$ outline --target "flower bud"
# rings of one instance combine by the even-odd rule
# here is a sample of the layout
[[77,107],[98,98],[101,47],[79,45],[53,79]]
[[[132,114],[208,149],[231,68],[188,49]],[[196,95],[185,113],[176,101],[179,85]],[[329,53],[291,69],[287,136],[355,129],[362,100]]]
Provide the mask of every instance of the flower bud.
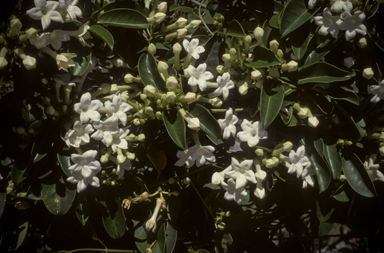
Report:
[[223,54],[222,56],[222,60],[226,63],[230,63],[231,62],[231,58],[230,54]]
[[137,141],[141,142],[145,141],[145,137],[146,139],[145,134],[139,134],[137,137]]
[[271,158],[266,160],[266,162],[265,166],[268,168],[273,168],[278,166],[279,164],[279,159],[277,157],[273,157]]
[[141,124],[140,120],[137,118],[136,117],[133,121],[133,124],[136,126],[140,126]]
[[7,60],[3,57],[0,57],[0,69],[1,69],[5,68],[8,64]]
[[183,28],[181,29],[179,29],[176,31],[177,35],[177,39],[183,39],[187,34],[188,30]]
[[169,178],[168,182],[169,184],[173,184],[177,182],[176,181],[175,179],[171,177],[172,178]]
[[254,70],[256,71],[252,71],[251,74],[251,79],[254,80],[258,80],[262,77],[262,73],[258,70]]
[[0,44],[3,44],[5,41],[4,36],[0,35]]
[[192,129],[193,130],[198,130],[200,127],[200,123],[199,118],[195,117],[194,118],[190,118],[188,121],[188,128]]
[[273,40],[269,42],[270,50],[274,53],[276,54],[278,50],[279,44],[277,41],[278,40]]
[[186,26],[188,22],[188,20],[182,17],[180,17],[176,22],[176,24],[178,28],[182,28]]
[[264,31],[261,27],[257,27],[254,31],[254,35],[257,41],[259,46],[264,46],[263,41]]
[[167,2],[161,2],[157,7],[158,12],[166,13],[167,9]]
[[319,119],[318,121],[317,117],[313,116],[315,117],[309,117],[308,120],[308,125],[313,128],[316,128],[319,123]]
[[284,143],[282,148],[284,152],[290,152],[293,146],[292,142],[288,141]]
[[124,77],[124,81],[127,83],[133,83],[134,81],[134,76],[130,74],[126,74]]
[[156,54],[156,47],[152,42],[148,47],[147,51],[151,54],[154,55]]
[[239,93],[242,95],[246,95],[248,91],[248,87],[249,88],[247,83],[245,81],[239,88]]
[[232,41],[230,37],[226,37],[225,42],[227,45],[229,49],[233,48],[232,43]]
[[175,92],[171,91],[170,91],[168,92],[167,93],[165,99],[167,102],[173,104],[176,100],[176,96]]
[[152,85],[147,85],[143,90],[144,94],[149,97],[151,96],[155,96],[156,92],[156,88]]
[[255,150],[255,154],[258,156],[264,156],[264,150],[259,148]]
[[280,49],[279,48],[277,52],[276,53],[276,57],[277,55],[278,59],[282,59],[284,55],[283,51]]
[[161,12],[159,12],[155,14],[154,17],[156,23],[160,23],[161,22],[165,19],[166,16],[167,15]]
[[222,65],[218,65],[216,68],[216,69],[219,74],[223,74],[223,73],[227,72],[227,68],[226,68]]
[[186,78],[190,78],[190,75],[187,68],[183,70],[184,74],[185,79]]
[[191,181],[189,177],[185,177],[187,178],[184,178],[183,183],[186,184],[190,184]]
[[368,45],[366,38],[362,37],[358,42],[358,46],[363,49],[364,48]]
[[10,30],[8,34],[9,37],[13,37],[13,36],[17,35],[20,30],[22,26],[22,24],[18,18],[15,18],[10,21]]
[[197,27],[201,24],[201,20],[193,20],[184,28],[189,29],[193,29]]
[[298,63],[294,61],[289,61],[291,62],[287,63],[287,68],[288,72],[292,72],[297,70],[298,64]]
[[46,109],[46,113],[49,115],[54,115],[55,111],[54,107],[52,106],[48,106]]
[[177,85],[178,85],[178,81],[177,80],[174,76],[170,76],[167,80],[166,83],[166,87],[171,90],[176,89]]
[[162,72],[167,72],[168,70],[168,64],[162,61],[159,61],[158,64],[158,68],[159,72],[164,73]]
[[346,68],[350,68],[355,64],[355,60],[351,57],[346,57],[348,58],[344,58],[344,66],[348,67]]
[[26,56],[23,61],[23,64],[27,70],[30,70],[36,68],[36,60],[35,58],[30,56]]
[[369,79],[373,77],[374,73],[372,70],[372,68],[365,68],[363,71],[363,77],[366,77],[364,78]]
[[217,97],[213,98],[209,100],[210,104],[214,107],[221,107],[223,102],[222,101],[222,100]]
[[308,117],[308,115],[309,109],[307,108],[300,108],[299,112],[296,114],[302,119],[304,119]]
[[114,66],[119,68],[124,66],[124,61],[122,59],[115,57],[117,58],[113,58],[111,61]]
[[180,54],[181,50],[182,52],[182,47],[179,43],[175,43],[172,48],[173,49],[173,53],[176,54]]
[[118,155],[117,156],[117,160],[119,164],[121,164],[125,162],[126,160],[126,156],[125,156],[122,154]]
[[279,70],[274,68],[272,68],[269,72],[269,76],[274,80],[278,80],[280,76]]
[[184,101],[188,103],[189,104],[194,103],[196,100],[196,94],[192,92],[188,92],[185,96],[184,94],[183,101]]

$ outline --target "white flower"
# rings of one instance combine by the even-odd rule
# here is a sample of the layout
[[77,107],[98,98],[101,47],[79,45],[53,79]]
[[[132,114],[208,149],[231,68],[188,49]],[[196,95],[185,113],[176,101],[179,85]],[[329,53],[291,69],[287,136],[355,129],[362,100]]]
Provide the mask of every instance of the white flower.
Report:
[[317,0],[309,0],[308,3],[308,9],[311,9],[309,10],[313,9],[316,4]]
[[119,132],[113,135],[112,136],[112,142],[105,138],[104,137],[102,141],[107,147],[111,145],[113,152],[116,152],[117,148],[124,149],[128,149],[128,143],[126,139],[125,141],[125,138],[129,132],[129,129],[128,129],[124,131],[123,129],[119,129]]
[[345,35],[345,37],[347,41],[355,37],[357,33],[361,34],[362,35],[366,35],[367,30],[365,26],[362,22],[365,18],[366,17],[364,13],[362,12],[355,12],[352,16],[349,12],[345,12],[341,14],[342,19],[339,19],[336,23],[339,29],[342,30],[346,30]]
[[339,31],[338,27],[336,24],[336,22],[341,19],[337,16],[332,16],[332,14],[329,8],[328,7],[323,10],[323,17],[321,16],[315,16],[314,18],[316,25],[321,26],[321,27],[318,31],[319,34],[325,36],[329,34],[329,33],[333,36],[331,37],[337,38]]
[[105,145],[109,146],[112,144],[113,140],[113,135],[119,133],[118,123],[118,119],[116,115],[114,115],[110,117],[103,121],[98,121],[93,123],[94,128],[98,130],[90,136],[96,140],[102,140]]
[[226,119],[219,119],[218,122],[220,126],[223,131],[223,137],[224,139],[228,139],[230,136],[231,134],[234,138],[236,134],[236,128],[235,124],[239,121],[238,120],[237,116],[233,114],[233,112],[232,108],[230,108],[226,111],[225,118]]
[[199,59],[199,54],[203,53],[205,51],[204,47],[200,46],[198,46],[199,44],[199,40],[197,39],[192,39],[191,42],[190,42],[185,39],[184,39],[182,43],[184,47],[184,48],[187,52],[187,53],[191,54],[193,58],[198,59]]
[[310,160],[305,156],[305,148],[306,147],[302,146],[298,148],[296,152],[293,150],[290,151],[289,156],[290,161],[291,165],[288,171],[290,174],[296,173],[297,177],[299,177],[302,175],[304,168],[307,169],[312,164],[308,161]]
[[193,167],[194,163],[192,160],[191,153],[189,149],[188,149],[184,151],[179,151],[177,152],[177,156],[179,159],[175,164],[175,165],[180,167],[184,165],[185,164],[187,168]]
[[372,155],[364,162],[364,166],[367,171],[367,172],[373,182],[374,181],[378,180],[384,182],[384,176],[382,172],[380,171],[379,170],[380,165],[379,164],[375,164],[376,159],[376,155]]
[[332,6],[331,9],[332,11],[337,12],[341,11],[343,8],[344,12],[351,12],[353,8],[353,4],[355,4],[359,1],[355,0],[336,0]]
[[227,168],[220,172],[217,172],[213,173],[211,180],[212,184],[215,185],[219,185],[223,180],[224,182],[225,173],[230,171],[232,170],[232,166],[231,165],[227,167]]
[[242,196],[247,196],[247,193],[243,187],[239,188],[236,187],[235,181],[231,178],[225,183],[223,180],[221,183],[222,186],[226,191],[224,195],[224,198],[229,201],[233,200],[239,205],[241,205],[242,201]]
[[49,33],[44,33],[39,35],[37,34],[33,34],[29,39],[30,43],[36,47],[38,49],[40,49],[48,46],[51,42],[51,34]]
[[68,35],[78,39],[80,43],[84,46],[88,45],[87,44],[85,40],[90,38],[90,33],[88,30],[90,29],[89,22],[88,20],[86,23],[81,26],[78,30],[74,31],[63,31]]
[[234,158],[232,156],[231,165],[233,170],[225,173],[228,176],[236,180],[236,189],[238,189],[246,186],[247,182],[249,181],[256,184],[256,180],[255,173],[251,169],[253,162],[252,160],[245,160],[240,163]]
[[355,60],[351,57],[346,57],[348,58],[344,58],[344,66],[348,67],[346,68],[350,68],[355,64]]
[[258,121],[257,121],[252,124],[248,121],[249,120],[244,119],[241,125],[241,127],[243,131],[237,133],[237,137],[243,142],[247,142],[247,143],[249,147],[253,147],[257,145],[260,139],[267,139],[268,135],[267,131],[262,129],[262,123]]
[[304,169],[301,175],[301,177],[303,181],[302,188],[305,189],[309,184],[312,187],[314,187],[314,180],[315,182],[314,176],[316,173],[311,164],[305,168]]
[[67,178],[67,182],[68,181],[72,183],[77,183],[77,192],[80,192],[86,189],[89,184],[95,187],[99,187],[100,185],[99,178],[95,176],[101,169],[99,161],[94,160],[97,155],[97,151],[93,150],[89,150],[82,154],[83,155],[73,154],[71,155],[71,159],[75,164],[67,168],[73,172],[71,176]]
[[82,95],[79,103],[74,104],[74,109],[79,115],[80,113],[80,121],[83,123],[87,123],[90,119],[94,121],[99,121],[100,119],[100,113],[96,110],[101,109],[102,105],[101,101],[97,100],[91,100],[91,94],[88,92]]
[[377,85],[373,85],[369,87],[372,94],[374,94],[374,95],[370,101],[370,102],[375,103],[379,102],[382,98],[384,101],[384,80],[383,80]]
[[196,166],[199,167],[205,164],[207,162],[205,161],[212,162],[212,163],[216,161],[216,159],[213,153],[215,150],[216,149],[212,146],[211,145],[207,146],[203,146],[200,144],[196,144],[196,145],[190,148],[189,150],[191,153],[191,160],[194,164],[196,161]]
[[51,20],[55,21],[56,22],[64,23],[62,17],[58,11],[55,11],[59,4],[58,2],[54,1],[38,0],[34,0],[35,7],[31,9],[26,12],[31,18],[37,20],[41,20],[43,30],[44,30],[50,26]]
[[124,163],[118,163],[116,173],[117,176],[118,174],[118,179],[119,179],[123,178],[125,170],[129,171],[130,170],[132,169],[132,164],[130,160],[129,159],[125,159]]
[[214,77],[211,72],[207,71],[206,70],[207,66],[206,63],[202,63],[204,64],[201,64],[196,68],[191,65],[188,66],[187,70],[190,76],[188,80],[188,84],[191,86],[195,86],[198,85],[201,91],[204,91],[206,89],[207,85],[206,81],[211,79]]
[[133,108],[133,107],[128,104],[124,102],[122,102],[121,95],[119,94],[115,94],[112,98],[112,102],[110,101],[106,101],[104,104],[104,105],[106,109],[109,113],[110,115],[115,114],[119,119],[124,126],[125,126],[127,121],[127,117],[126,112],[127,112]]
[[57,30],[50,33],[49,41],[48,39],[48,44],[52,44],[51,45],[55,50],[59,50],[62,46],[62,42],[65,42],[70,40],[70,38],[64,31],[60,30]]
[[73,60],[70,58],[73,58],[77,56],[75,53],[60,53],[62,54],[57,54],[55,58],[56,60],[57,65],[59,70],[63,69],[64,71],[68,72],[68,68],[76,66]]
[[266,194],[265,189],[263,186],[262,182],[263,182],[262,180],[258,180],[256,186],[256,190],[255,188],[254,194],[257,198],[262,199],[264,198]]
[[224,100],[226,100],[228,97],[229,93],[229,89],[231,89],[235,87],[233,82],[234,81],[230,80],[230,75],[229,73],[225,73],[221,76],[218,76],[217,78],[217,82],[219,86],[213,93],[213,95],[218,96],[223,95]]
[[76,6],[75,6],[78,2],[78,0],[60,0],[59,2],[60,8],[64,11],[66,11],[72,20],[72,21],[76,20],[76,17],[82,18],[82,12],[80,8]]
[[156,199],[156,206],[152,216],[147,222],[145,226],[147,231],[150,231],[155,232],[156,228],[156,222],[159,211],[162,204],[162,202],[160,198]]
[[90,139],[89,134],[93,132],[94,130],[92,126],[93,125],[87,124],[88,125],[83,124],[79,121],[74,122],[74,129],[69,130],[65,135],[66,143],[69,146],[78,147],[87,143],[89,143]]

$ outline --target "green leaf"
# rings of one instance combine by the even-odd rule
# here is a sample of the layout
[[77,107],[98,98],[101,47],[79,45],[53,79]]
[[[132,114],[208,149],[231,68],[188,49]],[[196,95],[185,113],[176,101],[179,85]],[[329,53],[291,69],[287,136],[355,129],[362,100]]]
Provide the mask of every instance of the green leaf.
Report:
[[376,192],[375,188],[364,166],[356,154],[352,153],[342,154],[341,160],[342,162],[342,169],[347,181],[354,191],[363,196],[368,197],[374,197]]
[[85,226],[89,218],[90,214],[90,205],[88,201],[84,195],[80,194],[78,195],[79,199],[79,203],[75,210],[76,215],[78,219],[83,226]]
[[73,202],[76,195],[76,189],[71,189],[73,190],[67,188],[66,183],[62,177],[60,180],[55,180],[56,182],[52,184],[46,184],[42,183],[41,194],[44,203],[47,208],[52,214],[57,215],[62,215],[66,214],[71,207]]
[[[292,50],[295,56],[300,60],[304,57],[310,41],[312,37],[312,35],[310,31],[310,22],[306,22],[303,26],[299,27],[296,31],[294,31],[291,37],[291,42]],[[308,34],[307,36],[302,36],[305,35]]]
[[[75,67],[72,68],[72,75],[77,76],[82,76],[88,68],[88,67],[90,64],[92,57],[92,51],[87,47],[81,50],[82,54],[85,54],[85,56],[81,56],[82,60],[81,66],[78,62],[75,62]],[[81,57],[80,56],[79,54],[77,58]]]
[[253,58],[252,62],[246,63],[244,64],[249,67],[260,68],[273,66],[277,65],[281,65],[280,61],[278,60],[273,52],[268,49],[264,47],[258,46],[256,46],[252,54]]
[[99,25],[92,25],[89,30],[101,39],[106,42],[108,46],[109,46],[111,50],[113,50],[114,44],[114,39],[112,35],[108,30],[103,27]]
[[318,201],[316,201],[316,215],[319,221],[319,231],[318,236],[320,236],[320,237],[328,234],[332,228],[334,224],[335,223],[331,223],[327,222],[329,220],[333,213],[335,209],[333,208],[330,209],[329,212],[324,215],[323,215]]
[[300,70],[298,74],[298,84],[313,83],[329,83],[339,81],[343,81],[347,80],[351,78],[351,73],[347,71],[338,68],[330,64],[323,62],[319,62],[309,66],[304,69]]
[[302,67],[300,68],[304,68],[313,64],[321,60],[330,52],[342,41],[344,37],[341,33],[336,39],[332,38],[327,39],[316,47],[316,49],[311,52],[307,57]]
[[67,169],[71,166],[70,163],[70,157],[68,156],[57,154],[57,158],[61,168],[62,168],[62,170],[67,177],[71,176],[71,172]]
[[172,11],[170,12],[175,11],[184,12],[188,12],[192,13],[194,10],[193,8],[186,6],[182,6],[174,4],[172,4],[169,9],[169,11]]
[[159,249],[161,253],[165,252],[166,242],[166,235],[165,224],[164,221],[158,229],[157,234],[157,242]]
[[6,192],[0,192],[0,219],[2,215],[5,207],[6,201]]
[[298,28],[311,18],[321,7],[320,5],[317,9],[310,11],[308,10],[306,4],[306,0],[290,0],[285,7],[282,17],[280,31],[281,38],[283,38],[284,37]]
[[340,100],[344,100],[356,105],[359,105],[359,98],[357,94],[351,91],[341,88],[341,87],[328,84],[326,84],[327,88],[325,89],[320,85],[316,85],[313,89],[323,94],[328,96],[333,99]]
[[163,121],[169,135],[176,145],[180,147],[183,150],[185,150],[186,142],[186,128],[183,116],[181,114],[177,109],[173,109],[169,111],[163,111]]
[[261,89],[260,102],[261,100],[260,107],[260,115],[262,124],[264,129],[268,128],[268,127],[274,120],[278,114],[281,108],[284,98],[284,86],[279,82],[272,81],[266,80],[263,85]]
[[217,140],[221,139],[221,130],[220,126],[217,121],[208,110],[203,106],[199,104],[196,104],[194,108],[189,112],[193,117],[197,117],[200,121],[200,127],[204,132],[208,134],[208,136],[212,138],[213,140]]
[[227,28],[226,35],[231,36],[237,37],[244,38],[246,35],[243,28],[240,23],[236,20],[234,19],[229,23]]
[[343,190],[342,192],[341,192],[337,194],[332,196],[334,198],[338,201],[341,202],[349,202],[349,199],[347,195]]
[[169,223],[167,223],[167,227],[165,233],[166,231],[166,252],[168,253],[172,253],[174,250],[177,240],[178,231]]
[[98,24],[114,26],[126,28],[141,29],[145,29],[149,27],[149,24],[146,17],[144,15],[137,11],[132,9],[124,8],[118,8],[120,9],[116,9],[108,11],[107,11],[99,16],[97,22]]
[[151,54],[147,53],[145,53],[140,57],[138,65],[138,71],[144,85],[151,85],[155,86],[158,90],[162,91],[166,91],[165,84],[165,83],[160,74],[158,70],[156,62],[154,58]]
[[103,214],[102,216],[102,220],[104,227],[111,238],[115,239],[119,239],[124,235],[126,228],[125,217],[123,209],[121,205],[121,200],[119,196],[114,187],[110,186],[103,185],[101,188],[100,194],[98,195],[98,199],[99,203],[103,206],[102,210]]
[[337,149],[337,145],[336,143],[329,145],[328,145],[324,143],[323,149],[323,153],[326,160],[330,168],[332,174],[332,178],[336,180],[339,176],[342,170],[342,166],[341,159],[339,153]]
[[15,252],[23,243],[27,234],[29,225],[29,222],[24,222],[23,224],[18,227],[18,231],[20,231],[18,235],[18,238],[16,246],[14,249]]

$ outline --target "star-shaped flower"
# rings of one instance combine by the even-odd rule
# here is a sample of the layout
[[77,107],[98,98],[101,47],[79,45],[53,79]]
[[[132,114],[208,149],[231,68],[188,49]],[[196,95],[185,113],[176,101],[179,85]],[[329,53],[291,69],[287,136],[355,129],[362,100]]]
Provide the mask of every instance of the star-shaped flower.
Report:
[[188,84],[191,86],[195,86],[198,85],[201,91],[204,91],[206,89],[207,85],[206,81],[211,79],[214,77],[211,72],[207,71],[206,70],[207,66],[206,63],[202,63],[204,64],[201,64],[196,68],[191,65],[188,66],[187,70],[190,76],[188,80]]
[[364,163],[364,167],[365,167],[372,181],[377,181],[375,180],[383,181],[384,183],[384,176],[382,172],[380,171],[379,170],[380,166],[379,164],[375,164],[376,159],[376,155],[371,155]]
[[370,101],[370,102],[375,103],[379,102],[382,98],[384,101],[384,80],[383,80],[377,85],[373,85],[369,87],[370,90],[373,95],[374,93],[374,95]]
[[35,7],[31,9],[26,12],[31,18],[37,20],[41,20],[43,30],[44,30],[50,26],[52,20],[56,22],[64,23],[62,17],[58,11],[55,11],[59,4],[58,2],[54,1],[38,0],[34,0]]
[[105,140],[105,138],[101,141],[108,147],[110,144],[114,153],[115,151],[116,153],[117,148],[124,149],[128,149],[128,143],[125,139],[125,138],[129,132],[129,129],[128,129],[124,131],[123,129],[119,129],[119,132],[111,136],[113,137],[111,144],[110,142]]
[[77,56],[77,54],[73,53],[60,53],[62,54],[57,54],[55,59],[59,70],[63,69],[64,71],[68,72],[68,68],[76,66],[73,60],[71,59]]
[[346,30],[345,35],[345,37],[347,41],[355,37],[357,33],[361,34],[362,35],[366,35],[367,29],[363,23],[362,25],[362,21],[365,19],[366,15],[362,12],[355,12],[352,16],[349,12],[345,12],[341,14],[342,19],[339,19],[336,23],[339,29],[342,30]]
[[64,31],[60,30],[57,30],[50,33],[50,37],[48,42],[50,42],[47,44],[51,44],[52,48],[56,49],[54,50],[59,50],[62,46],[62,42],[65,42],[70,40],[70,38]]
[[253,147],[257,145],[260,139],[267,139],[268,135],[267,131],[262,129],[262,123],[258,121],[257,121],[252,124],[248,121],[249,120],[244,119],[241,125],[241,127],[243,131],[241,131],[237,133],[237,137],[243,142],[248,142],[246,143],[250,146],[248,147]]
[[93,132],[94,130],[91,124],[83,124],[79,121],[74,122],[74,129],[69,130],[65,135],[66,143],[68,146],[72,146],[76,148],[87,143],[89,143],[90,139],[89,134]]
[[305,148],[306,147],[302,146],[298,148],[296,152],[293,150],[290,151],[289,156],[290,161],[291,165],[288,171],[290,174],[296,173],[297,177],[299,177],[302,175],[304,168],[307,169],[312,164],[308,161],[310,160],[305,156]]
[[246,186],[247,182],[249,181],[256,184],[257,183],[254,171],[252,170],[251,169],[253,162],[252,160],[245,160],[240,163],[234,158],[232,156],[231,165],[233,170],[225,173],[228,176],[236,180],[236,189],[238,189]]
[[344,12],[351,12],[353,8],[353,4],[357,4],[358,1],[356,0],[336,0],[332,6],[331,5],[331,10],[334,12],[338,12],[342,10],[344,10]]
[[88,20],[87,22],[82,25],[78,30],[72,31],[63,31],[68,35],[78,39],[80,43],[84,46],[88,45],[87,44],[85,40],[90,38],[90,33],[88,30],[90,29],[89,22]]
[[223,180],[224,182],[225,174],[225,173],[230,171],[232,170],[232,166],[231,165],[227,167],[227,168],[220,172],[217,172],[213,173],[211,180],[212,184],[215,185],[219,185]]
[[216,149],[212,146],[211,145],[207,146],[203,146],[199,144],[196,144],[196,145],[190,148],[191,156],[191,160],[194,164],[196,161],[196,166],[199,167],[205,164],[207,162],[205,161],[212,162],[212,163],[216,161],[216,159],[213,153],[215,150]]
[[227,72],[222,75],[217,77],[217,82],[219,86],[213,93],[214,96],[218,96],[223,95],[224,100],[226,100],[228,97],[229,93],[229,89],[233,89],[235,86],[232,80],[230,80],[230,74]]
[[119,132],[118,123],[118,119],[116,115],[112,115],[112,116],[103,121],[97,121],[93,123],[94,128],[98,130],[90,136],[96,140],[102,140],[102,141],[106,146],[110,146],[113,142],[113,135],[118,134]]
[[323,10],[323,16],[315,16],[314,18],[316,25],[321,26],[321,27],[318,31],[319,34],[325,36],[329,34],[331,34],[332,37],[337,38],[339,31],[339,29],[336,23],[336,22],[341,19],[337,16],[332,16],[331,10],[328,7]]
[[119,119],[124,126],[125,126],[127,121],[127,117],[126,112],[133,108],[133,107],[128,104],[124,102],[122,102],[121,95],[119,94],[115,94],[112,98],[112,102],[110,101],[106,101],[104,104],[105,107],[109,114],[110,115],[115,114]]
[[309,184],[311,187],[315,187],[314,186],[315,179],[314,176],[316,173],[311,164],[310,165],[304,168],[302,173],[301,176],[301,177],[303,181],[302,188],[305,189]]
[[132,164],[130,160],[128,159],[127,159],[124,161],[125,162],[117,165],[116,175],[118,175],[118,179],[119,179],[123,178],[125,170],[126,171],[128,171],[132,169]]
[[187,168],[193,167],[194,163],[192,160],[191,153],[189,149],[186,150],[182,150],[177,152],[177,157],[180,159],[174,164],[179,167],[180,167],[184,165],[185,164]]
[[91,94],[88,92],[82,95],[79,103],[74,104],[74,109],[79,115],[80,113],[80,121],[83,123],[87,123],[90,119],[94,121],[99,121],[100,119],[100,114],[97,110],[101,108],[102,104],[100,100],[94,99],[96,100],[91,100]]
[[235,181],[231,178],[226,183],[223,181],[222,180],[221,184],[224,190],[226,190],[225,195],[224,193],[224,198],[229,201],[233,200],[239,205],[241,205],[242,201],[242,196],[247,196],[247,193],[243,187],[239,188],[236,187],[236,185]]
[[187,53],[191,54],[193,58],[198,59],[199,59],[199,54],[203,53],[205,51],[204,47],[200,46],[198,46],[199,44],[199,40],[197,39],[192,39],[190,43],[188,40],[184,39],[182,43],[183,43],[184,48],[187,52]]
[[82,12],[80,8],[76,6],[75,6],[78,2],[78,0],[60,0],[59,3],[60,7],[62,10],[67,12],[67,13],[70,17],[72,21],[76,20],[76,17],[82,18]]
[[230,136],[231,134],[234,138],[236,134],[236,128],[235,124],[239,121],[238,120],[237,116],[233,114],[233,112],[232,108],[230,108],[226,111],[225,118],[226,119],[219,119],[218,122],[220,126],[223,131],[223,137],[224,139],[228,139]]

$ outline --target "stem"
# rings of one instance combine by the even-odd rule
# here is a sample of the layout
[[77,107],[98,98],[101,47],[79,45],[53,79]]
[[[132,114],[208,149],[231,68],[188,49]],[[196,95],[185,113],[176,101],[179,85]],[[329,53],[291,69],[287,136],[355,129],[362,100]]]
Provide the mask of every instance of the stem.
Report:
[[[214,35],[212,31],[209,29],[207,25],[203,19],[202,15],[201,14],[201,8],[203,4],[203,1],[205,0],[202,0],[200,4],[199,5],[199,11],[198,9],[199,17],[200,19],[206,28],[212,36]],[[191,0],[191,1],[195,3],[194,0]],[[205,7],[206,9],[206,6]]]
[[[211,112],[216,113],[225,112],[228,110],[226,109],[211,109],[210,108]],[[244,111],[249,111],[252,109],[250,108],[237,108],[233,111],[239,112]]]
[[208,206],[197,189],[192,181],[190,181],[190,183],[198,196],[203,203],[205,207],[205,209],[206,207],[212,217],[212,218],[216,218],[215,217],[212,211]]

